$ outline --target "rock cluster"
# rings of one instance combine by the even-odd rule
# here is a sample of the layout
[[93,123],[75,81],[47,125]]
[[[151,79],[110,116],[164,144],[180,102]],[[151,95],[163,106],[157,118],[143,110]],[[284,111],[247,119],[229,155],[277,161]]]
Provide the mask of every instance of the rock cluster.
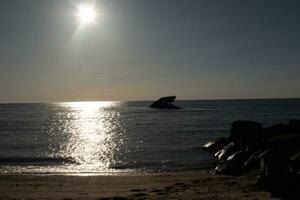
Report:
[[288,124],[277,124],[273,126],[264,128],[261,123],[249,121],[236,121],[232,124],[230,137],[225,138],[221,138],[217,141],[208,143],[202,147],[203,149],[212,153],[216,157],[217,163],[214,171],[218,174],[238,175],[251,170],[260,169],[260,175],[257,181],[257,186],[263,189],[271,192],[273,196],[290,199],[295,197],[299,197],[300,191],[300,172],[299,168],[300,164],[300,120],[290,120]]

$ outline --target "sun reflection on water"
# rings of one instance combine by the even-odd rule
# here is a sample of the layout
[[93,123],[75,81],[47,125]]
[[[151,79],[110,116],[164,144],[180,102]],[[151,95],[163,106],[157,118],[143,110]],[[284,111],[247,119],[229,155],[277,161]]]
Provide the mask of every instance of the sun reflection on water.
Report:
[[65,122],[65,133],[67,136],[66,142],[62,144],[61,153],[66,157],[74,159],[76,163],[78,163],[81,168],[102,170],[108,170],[110,165],[114,162],[114,154],[118,149],[118,145],[122,142],[120,136],[115,137],[116,132],[113,130],[120,129],[120,123],[118,122],[119,114],[118,112],[107,111],[106,108],[116,106],[117,102],[103,102],[83,102],[61,103],[64,108],[71,110],[70,114],[70,118],[66,124]]

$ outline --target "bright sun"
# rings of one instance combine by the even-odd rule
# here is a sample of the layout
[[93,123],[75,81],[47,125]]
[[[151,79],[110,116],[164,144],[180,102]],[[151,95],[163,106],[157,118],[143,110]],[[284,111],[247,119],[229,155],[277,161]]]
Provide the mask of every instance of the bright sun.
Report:
[[96,11],[95,10],[93,5],[89,4],[79,4],[77,8],[78,10],[78,11],[77,15],[79,20],[81,24],[90,24],[95,22],[97,15]]

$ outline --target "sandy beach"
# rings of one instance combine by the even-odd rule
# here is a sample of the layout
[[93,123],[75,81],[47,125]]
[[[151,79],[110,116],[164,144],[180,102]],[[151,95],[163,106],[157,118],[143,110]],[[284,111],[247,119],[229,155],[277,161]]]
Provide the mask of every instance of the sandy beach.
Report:
[[80,199],[135,199],[227,199],[272,199],[270,193],[257,190],[254,184],[256,177],[255,175],[246,175],[238,177],[228,176],[218,176],[202,171],[191,171],[187,172],[158,173],[150,174],[134,174],[115,176],[69,176],[47,175],[40,176],[34,175],[0,175],[0,200],[17,199],[59,199],[63,200]]

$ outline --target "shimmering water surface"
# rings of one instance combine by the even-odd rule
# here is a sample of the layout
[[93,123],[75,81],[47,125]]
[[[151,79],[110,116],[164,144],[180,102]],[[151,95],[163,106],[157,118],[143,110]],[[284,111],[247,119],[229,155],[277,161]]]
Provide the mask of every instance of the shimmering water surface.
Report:
[[24,173],[77,174],[102,173],[100,174],[148,171],[165,171],[203,169],[211,166],[212,161],[209,155],[201,150],[201,146],[208,141],[221,136],[228,136],[232,121],[241,119],[258,121],[267,126],[275,123],[286,122],[292,118],[300,118],[300,99],[294,99],[277,100],[213,100],[191,101],[177,101],[177,105],[182,106],[183,110],[160,110],[148,108],[151,102],[86,102],[23,104],[0,104],[0,173]]

